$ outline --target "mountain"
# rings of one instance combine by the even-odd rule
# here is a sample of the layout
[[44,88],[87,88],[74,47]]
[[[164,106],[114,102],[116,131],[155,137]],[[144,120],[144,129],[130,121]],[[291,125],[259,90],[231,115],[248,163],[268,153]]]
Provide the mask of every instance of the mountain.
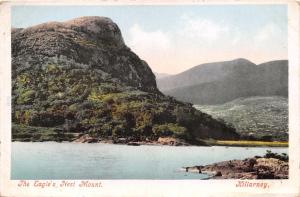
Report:
[[206,113],[211,114],[214,118],[223,120],[229,124],[231,124],[236,128],[238,133],[242,136],[246,136],[252,138],[263,140],[267,140],[288,141],[288,99],[285,97],[273,96],[271,97],[254,97],[242,98],[236,99],[227,103],[219,105],[196,105],[195,107],[200,110]]
[[192,68],[182,73],[161,79],[162,80],[157,80],[158,88],[164,93],[180,100],[197,104],[221,104],[241,97],[262,96],[272,96],[274,95],[287,97],[288,93],[288,60],[283,60],[273,61],[257,65],[245,59],[237,59],[231,61],[203,64]]
[[164,95],[157,89],[155,77],[148,65],[135,54],[125,45],[119,28],[111,19],[103,17],[82,17],[64,22],[50,22],[27,28],[12,28],[12,139],[23,141],[81,141],[96,142],[103,140],[111,140],[116,143],[143,141],[162,141],[162,137],[173,138],[196,144],[200,143],[198,139],[212,138],[217,139],[238,139],[239,137],[234,128],[214,119],[210,116],[197,110],[190,104],[181,102]]
[[170,76],[170,74],[162,73],[158,73],[154,72],[154,74],[156,78],[156,79],[160,79]]

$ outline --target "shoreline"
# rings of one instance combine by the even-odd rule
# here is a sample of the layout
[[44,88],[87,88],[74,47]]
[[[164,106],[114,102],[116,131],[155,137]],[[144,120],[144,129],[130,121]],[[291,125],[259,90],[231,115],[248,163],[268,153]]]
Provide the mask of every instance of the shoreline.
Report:
[[223,161],[202,166],[201,165],[197,166],[186,167],[182,167],[179,171],[186,172],[204,174],[208,175],[208,179],[288,179],[289,175],[289,169],[288,156],[283,154],[279,155],[279,154],[274,153],[268,152],[263,157],[257,156],[252,157],[241,160],[236,160],[238,159],[233,160]]
[[72,132],[63,132],[54,128],[47,128],[33,127],[21,125],[13,125],[12,130],[12,141],[31,142],[38,142],[51,141],[60,142],[65,141],[65,142],[88,143],[96,143],[100,142],[114,144],[125,144],[134,146],[145,145],[159,145],[182,146],[216,146],[239,147],[288,147],[288,141],[261,141],[258,139],[254,140],[246,140],[245,138],[241,138],[238,140],[232,140],[202,139],[198,138],[190,139],[185,139],[170,135],[171,136],[129,136],[125,137],[119,136],[92,136],[88,133]]
[[63,143],[83,144],[101,144],[99,143],[106,144],[124,145],[133,146],[139,146],[143,145],[152,146],[208,146],[206,145],[200,145],[190,144],[186,142],[179,140],[171,138],[166,140],[164,139],[163,139],[160,141],[130,141],[126,142],[114,141],[109,139],[105,139],[96,141],[79,141],[75,140],[71,141],[64,140],[60,141],[51,140],[39,141],[40,140],[32,141],[26,141],[16,140],[12,140],[12,142],[19,142],[40,143],[44,142]]
[[[12,142],[28,142],[32,143],[37,142],[49,142],[64,143],[85,144],[95,144],[99,143],[108,144],[125,145],[132,146],[139,146],[143,145],[152,146],[202,146],[206,147],[208,146],[210,147],[215,146],[230,147],[234,147],[255,148],[288,148],[288,142],[279,142],[287,145],[279,145],[281,146],[262,144],[260,145],[254,145],[250,143],[249,145],[238,144],[239,140],[236,141],[236,144],[232,145],[228,144],[214,143],[209,143],[200,145],[192,144],[185,142],[180,142],[180,143],[172,141],[170,142],[147,141],[139,141],[119,142],[114,142],[113,140],[105,139],[104,140],[100,140],[96,142],[94,140],[93,142],[85,141],[85,142],[73,140],[74,141],[63,141],[65,140],[59,141],[52,140],[38,141],[28,141],[16,140],[12,140]],[[259,141],[261,142],[263,143],[263,141]]]

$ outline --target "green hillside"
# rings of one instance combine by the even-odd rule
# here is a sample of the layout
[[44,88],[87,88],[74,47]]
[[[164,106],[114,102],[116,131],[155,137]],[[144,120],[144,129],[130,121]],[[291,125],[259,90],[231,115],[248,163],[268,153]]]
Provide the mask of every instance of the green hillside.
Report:
[[90,142],[97,142],[105,140],[112,140],[116,142],[158,141],[162,137],[171,137],[185,141],[189,143],[198,144],[197,139],[238,139],[239,135],[230,127],[193,108],[191,104],[181,102],[162,94],[157,88],[154,74],[146,62],[142,60],[126,46],[123,40],[120,29],[111,19],[103,17],[82,17],[63,22],[50,22],[27,28],[12,29],[12,139],[20,141],[86,141],[82,138],[88,138]]
[[228,124],[232,124],[236,129],[238,133],[247,138],[252,139],[273,140],[286,141],[288,138],[288,99],[284,97],[272,96],[274,97],[256,97],[240,98],[224,104],[218,105],[195,105],[195,108],[209,114],[213,117],[218,119],[222,119]]

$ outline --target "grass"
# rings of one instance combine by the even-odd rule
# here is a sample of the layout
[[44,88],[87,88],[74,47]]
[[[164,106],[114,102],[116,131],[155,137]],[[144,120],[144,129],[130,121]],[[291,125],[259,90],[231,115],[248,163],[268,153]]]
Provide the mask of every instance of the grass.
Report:
[[91,41],[87,40],[82,40],[84,39],[80,40],[77,40],[77,43],[81,44],[79,45],[84,45],[92,47],[96,47],[97,43],[96,45],[96,42]]
[[239,140],[207,140],[205,141],[208,145],[225,146],[234,146],[251,147],[258,147],[256,146],[263,147],[288,147],[288,142],[274,141],[257,141]]

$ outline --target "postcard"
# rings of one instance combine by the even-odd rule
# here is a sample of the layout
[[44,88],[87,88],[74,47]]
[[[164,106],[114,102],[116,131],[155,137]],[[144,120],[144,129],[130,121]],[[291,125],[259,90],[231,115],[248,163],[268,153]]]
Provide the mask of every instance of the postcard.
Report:
[[299,119],[300,115],[299,14],[299,2],[294,1],[114,1],[5,1],[0,4],[1,32],[1,108],[1,165],[0,196],[201,196],[300,196],[300,179],[299,155],[300,133]]

